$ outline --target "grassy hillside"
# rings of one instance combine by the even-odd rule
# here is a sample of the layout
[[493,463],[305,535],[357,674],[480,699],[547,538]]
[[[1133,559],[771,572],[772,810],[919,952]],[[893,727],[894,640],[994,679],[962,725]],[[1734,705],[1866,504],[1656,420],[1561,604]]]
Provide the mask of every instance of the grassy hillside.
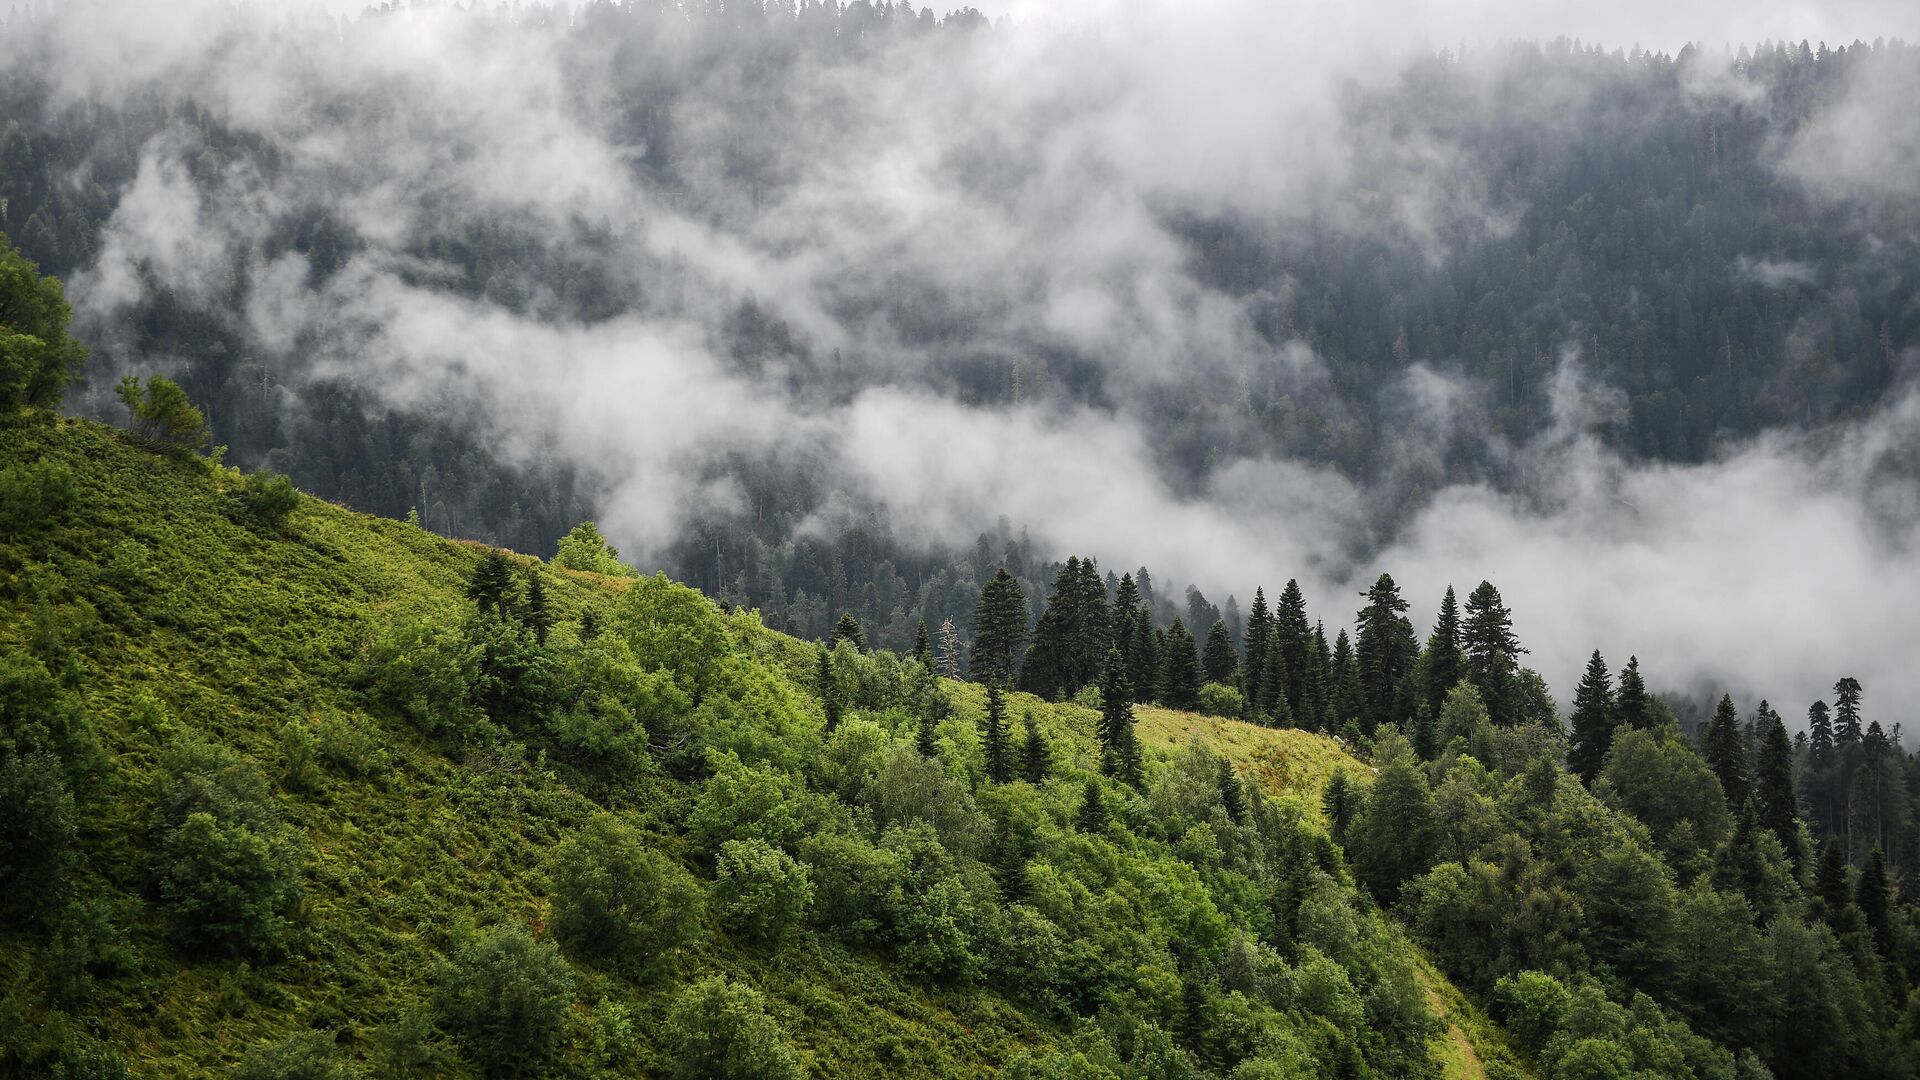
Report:
[[[483,1072],[486,1054],[449,1016],[447,957],[509,925],[544,943],[561,903],[546,875],[562,842],[609,815],[684,870],[707,899],[695,932],[642,973],[621,958],[567,948],[568,1008],[557,1052],[534,1070],[563,1075],[647,1074],[691,1067],[668,1015],[687,987],[711,974],[757,989],[801,1069],[812,1075],[983,1075],[1005,1066],[1034,1075],[1149,1075],[1155,1060],[1436,1074],[1442,1054],[1416,1063],[1404,1048],[1447,1041],[1418,1001],[1411,952],[1357,902],[1317,824],[1318,788],[1336,765],[1367,771],[1329,739],[1141,708],[1150,779],[1142,793],[1108,783],[1112,825],[1075,823],[1097,762],[1091,711],[1014,695],[1008,703],[1016,742],[1029,713],[1055,753],[1045,784],[984,781],[978,686],[916,681],[917,666],[841,649],[832,662],[847,714],[828,738],[815,683],[816,650],[659,580],[598,577],[512,557],[515,580],[539,578],[553,627],[547,644],[477,618],[466,589],[486,551],[304,497],[281,522],[252,511],[242,477],[201,460],[156,452],[98,424],[33,415],[1,430],[1,647],[20,686],[44,673],[100,746],[73,785],[79,827],[64,884],[0,931],[0,1067],[22,1074],[201,1076],[309,1052],[368,1075]],[[298,848],[297,897],[272,940],[189,941],[156,861],[169,834],[161,810],[190,760],[223,761],[221,776],[257,776],[267,817]],[[729,837],[765,836],[811,874],[815,900],[794,932],[769,936],[731,916],[711,824],[725,814]],[[1217,750],[1272,796],[1230,821],[1199,743]],[[544,672],[538,693],[443,671],[499,672],[498,657],[524,645]],[[824,850],[892,869],[891,886],[847,889]],[[745,813],[721,796],[757,784],[789,785],[784,806]],[[1339,962],[1338,988],[1306,992],[1323,952]],[[1300,909],[1342,911],[1335,931],[1299,928]],[[933,719],[934,759],[908,752],[925,717]],[[768,822],[797,805],[813,816],[783,834]]]

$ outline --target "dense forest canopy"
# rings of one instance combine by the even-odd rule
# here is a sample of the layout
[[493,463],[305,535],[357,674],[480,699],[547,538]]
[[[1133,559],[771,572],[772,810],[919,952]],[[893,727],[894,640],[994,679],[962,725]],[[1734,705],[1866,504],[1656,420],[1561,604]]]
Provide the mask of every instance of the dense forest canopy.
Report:
[[[98,2],[11,14],[0,50],[0,228],[71,288],[97,364],[68,407],[110,416],[119,374],[163,369],[178,378],[233,456],[349,504],[533,552],[592,517],[634,557],[817,638],[851,610],[881,643],[905,649],[918,622],[965,617],[1003,563],[1035,603],[1070,550],[1159,571],[1169,621],[1192,581],[1219,603],[1295,575],[1317,601],[1360,589],[1384,566],[1424,594],[1497,573],[1532,614],[1544,672],[1571,686],[1590,644],[1670,654],[1661,689],[1813,696],[1843,663],[1889,691],[1917,692],[1903,655],[1850,656],[1840,643],[1863,619],[1891,641],[1920,628],[1891,598],[1917,585],[1909,461],[1916,414],[1905,387],[1918,323],[1914,98],[1920,54],[1896,40],[1632,49],[1564,40],[1429,50],[1335,38],[1314,49],[1279,26],[1152,11],[1094,29],[1010,24],[889,4],[392,5],[347,18],[208,3],[130,12]],[[1824,601],[1793,645],[1737,640],[1780,609],[1734,584],[1775,576]],[[1556,569],[1577,561],[1609,587],[1568,591]]]

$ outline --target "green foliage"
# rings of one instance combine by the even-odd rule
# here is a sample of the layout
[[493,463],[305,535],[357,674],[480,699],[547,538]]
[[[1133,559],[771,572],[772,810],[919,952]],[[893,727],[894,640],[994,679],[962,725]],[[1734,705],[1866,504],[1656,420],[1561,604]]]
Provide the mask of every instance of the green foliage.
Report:
[[758,838],[730,840],[722,844],[718,855],[714,897],[724,923],[736,933],[759,940],[777,941],[803,920],[813,900],[813,889],[806,866]]
[[199,408],[193,405],[179,385],[164,376],[150,375],[144,385],[134,375],[127,375],[116,384],[115,392],[128,411],[133,433],[151,444],[181,451],[198,451],[208,443],[211,433]]
[[0,909],[18,916],[33,916],[49,908],[65,886],[67,873],[72,865],[79,818],[58,761],[48,753],[36,753],[0,755]]
[[641,977],[651,977],[673,969],[682,950],[700,938],[704,901],[700,885],[669,857],[649,847],[641,833],[612,815],[599,815],[585,824],[551,853],[547,867],[553,906],[551,925],[555,938],[577,954],[605,958],[615,966]]
[[1198,711],[1210,715],[1224,717],[1241,717],[1246,707],[1241,693],[1237,688],[1218,682],[1209,682],[1201,686],[1198,697]]
[[593,521],[583,521],[559,540],[553,563],[557,567],[600,574],[612,577],[636,577],[636,571],[620,562],[618,550],[606,541]]
[[37,265],[23,256],[4,235],[0,235],[0,409],[11,411],[26,407],[50,408],[58,405],[66,387],[79,375],[87,356],[86,348],[67,334],[72,312],[59,282],[51,276],[40,276]]
[[354,1073],[339,1057],[334,1036],[331,1032],[313,1031],[294,1035],[250,1051],[233,1073],[233,1080],[351,1080]]
[[283,528],[289,516],[300,504],[300,495],[287,476],[271,473],[252,473],[247,476],[240,496],[247,514],[254,520],[270,528]]
[[513,924],[482,933],[465,943],[435,969],[434,1009],[438,1020],[488,1076],[516,1076],[545,1066],[559,1053],[571,1010],[575,983],[574,973],[550,942],[536,942],[521,925]]
[[665,1036],[670,1056],[668,1075],[694,1080],[798,1080],[806,1074],[799,1056],[789,1047],[778,1023],[767,1013],[764,996],[749,986],[710,976],[691,985],[676,998],[668,1016]]
[[9,465],[0,471],[0,535],[27,536],[52,525],[75,497],[74,477],[70,469],[57,462],[39,461]]

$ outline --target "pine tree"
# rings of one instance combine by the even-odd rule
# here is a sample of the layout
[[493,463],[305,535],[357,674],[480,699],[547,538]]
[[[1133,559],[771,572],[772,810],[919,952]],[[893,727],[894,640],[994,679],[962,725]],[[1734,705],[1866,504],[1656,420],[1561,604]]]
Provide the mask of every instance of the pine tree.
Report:
[[1296,726],[1307,730],[1332,732],[1338,729],[1338,718],[1333,715],[1332,699],[1334,688],[1331,651],[1328,646],[1323,627],[1317,621],[1309,634],[1301,686],[1301,701],[1295,711]]
[[1463,647],[1467,660],[1468,676],[1479,691],[1495,724],[1510,727],[1517,719],[1515,708],[1517,659],[1524,652],[1511,628],[1511,615],[1496,587],[1484,579],[1468,597],[1462,631]]
[[829,640],[829,644],[844,640],[851,642],[857,650],[863,653],[868,650],[864,631],[860,623],[850,611],[845,611],[840,617]]
[[1854,677],[1846,677],[1839,680],[1834,687],[1836,697],[1835,716],[1837,729],[1836,738],[1837,745],[1843,748],[1859,744],[1863,738],[1860,706],[1863,686]]
[[1310,652],[1312,648],[1312,631],[1302,593],[1296,580],[1290,579],[1283,590],[1274,615],[1274,635],[1272,647],[1277,649],[1284,676],[1282,686],[1290,708],[1299,726],[1312,729],[1320,724],[1319,710],[1310,706],[1306,699]]
[[1447,694],[1465,675],[1465,664],[1461,646],[1461,627],[1455,590],[1449,585],[1444,596],[1428,646],[1427,685],[1427,701],[1430,717],[1438,718]]
[[1614,701],[1615,713],[1614,727],[1616,731],[1627,728],[1647,729],[1652,727],[1654,714],[1638,665],[1637,656],[1630,656],[1629,662],[1621,673]]
[[1817,700],[1809,708],[1808,716],[1810,737],[1809,742],[1810,762],[1815,769],[1824,769],[1832,762],[1835,748],[1835,738],[1829,708],[1825,702]]
[[823,646],[818,649],[818,658],[815,676],[816,692],[820,695],[825,716],[825,732],[830,735],[835,731],[841,719],[843,708],[829,650]]
[[1294,726],[1294,715],[1286,692],[1287,676],[1283,651],[1278,646],[1276,629],[1269,626],[1267,646],[1262,650],[1265,667],[1261,681],[1261,690],[1257,705],[1264,722],[1282,728]]
[[1793,747],[1782,720],[1777,713],[1767,710],[1757,755],[1754,787],[1761,823],[1774,833],[1797,867],[1803,859],[1798,822],[1798,806],[1793,777]]
[[510,617],[513,612],[513,597],[514,572],[511,561],[499,549],[489,549],[481,558],[469,580],[465,595],[484,613],[490,611],[503,618]]
[[1245,642],[1243,673],[1243,700],[1249,715],[1242,718],[1258,722],[1260,712],[1272,712],[1262,704],[1267,701],[1264,681],[1268,666],[1268,653],[1273,623],[1263,588],[1257,587],[1244,632]]
[[1889,885],[1882,850],[1876,845],[1872,850],[1860,872],[1855,887],[1854,902],[1863,923],[1870,932],[1882,957],[1891,959],[1893,955],[1893,941],[1890,905]]
[[1418,659],[1418,645],[1410,625],[1402,615],[1409,607],[1390,575],[1383,572],[1364,595],[1368,603],[1357,613],[1355,649],[1364,708],[1360,714],[1369,733],[1383,725],[1403,726],[1407,719],[1402,710],[1407,703],[1402,692],[1404,680],[1411,674]]
[[1022,688],[1044,697],[1069,697],[1097,678],[1105,653],[1111,644],[1105,586],[1099,576],[1096,561],[1071,556],[1056,577],[1052,595],[1036,627],[1020,673]]
[[1410,741],[1417,756],[1422,760],[1432,760],[1438,750],[1437,719],[1424,703],[1416,709]]
[[985,586],[975,610],[973,639],[968,659],[969,674],[976,682],[1009,684],[1014,677],[1027,639],[1028,613],[1025,595],[1019,584],[1002,566]]
[[1845,928],[1852,901],[1852,889],[1850,870],[1842,841],[1838,838],[1830,838],[1823,846],[1815,877],[1815,893],[1822,900],[1823,916],[1837,931]]
[[1137,787],[1141,781],[1141,755],[1135,731],[1132,704],[1132,691],[1124,670],[1124,662],[1117,650],[1109,650],[1107,666],[1101,680],[1102,712],[1096,732],[1102,749],[1102,772]]
[[1200,674],[1200,663],[1194,640],[1181,619],[1176,618],[1168,631],[1166,647],[1162,657],[1162,697],[1165,704],[1172,709],[1191,710],[1197,708],[1199,702]]
[[1006,718],[1004,697],[998,685],[990,683],[987,688],[986,710],[981,724],[986,776],[993,783],[1006,783],[1012,780],[1014,770],[1009,728]]
[[1182,976],[1181,1010],[1176,1027],[1176,1033],[1197,1064],[1210,1075],[1214,1061],[1209,1035],[1212,1028],[1207,990],[1199,971],[1190,968]]
[[578,637],[581,642],[591,641],[599,635],[599,615],[591,608],[587,608],[582,611],[579,622]]
[[1609,671],[1600,652],[1596,649],[1591,656],[1584,675],[1575,692],[1572,709],[1568,767],[1590,784],[1597,778],[1612,744],[1616,714]]
[[1226,685],[1232,685],[1238,670],[1239,659],[1225,621],[1215,621],[1209,630],[1202,663],[1206,681]]
[[1719,779],[1729,807],[1737,815],[1749,795],[1745,740],[1741,736],[1736,709],[1729,695],[1723,695],[1723,699],[1703,732],[1702,741],[1703,756]]
[[1240,824],[1244,819],[1246,807],[1245,796],[1239,779],[1231,763],[1222,757],[1219,770],[1219,787],[1223,810],[1230,821],[1235,824]]
[[1361,668],[1345,630],[1341,629],[1337,636],[1332,659],[1332,690],[1329,708],[1329,730],[1339,731],[1350,721],[1364,723],[1366,707]]
[[1029,710],[1024,714],[1025,738],[1021,754],[1022,774],[1028,782],[1037,786],[1043,784],[1051,773],[1052,757],[1051,747],[1036,722],[1033,713]]
[[1322,806],[1329,824],[1330,833],[1335,843],[1345,845],[1348,827],[1358,808],[1359,792],[1350,782],[1343,768],[1337,767],[1329,780],[1323,796]]
[[932,711],[922,712],[916,734],[916,748],[920,755],[928,759],[938,759],[937,721]]
[[538,572],[530,570],[526,593],[525,616],[524,621],[533,631],[537,642],[542,645],[546,643],[549,630],[554,621],[549,608],[545,591]]
[[1110,816],[1105,805],[1100,785],[1097,780],[1090,778],[1086,782],[1081,803],[1076,815],[1076,826],[1080,831],[1093,835],[1105,835],[1109,828]]
[[912,657],[929,670],[933,670],[934,663],[929,633],[927,625],[924,618],[917,622]]

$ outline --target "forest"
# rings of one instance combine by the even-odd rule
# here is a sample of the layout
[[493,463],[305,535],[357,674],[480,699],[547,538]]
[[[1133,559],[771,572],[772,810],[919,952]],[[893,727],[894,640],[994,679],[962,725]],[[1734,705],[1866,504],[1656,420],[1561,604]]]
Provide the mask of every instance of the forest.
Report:
[[1696,732],[1682,728],[1631,657],[1617,670],[1596,651],[1564,721],[1493,583],[1445,594],[1424,641],[1392,576],[1381,575],[1331,643],[1294,583],[1255,598],[1240,629],[1156,624],[1131,573],[1110,592],[1095,559],[1069,558],[1030,628],[1019,580],[997,570],[963,638],[950,619],[899,653],[875,645],[850,611],[822,644],[768,630],[760,613],[628,567],[591,521],[569,530],[547,562],[302,496],[285,476],[226,466],[201,409],[167,377],[121,380],[122,430],[52,411],[86,361],[59,284],[10,247],[0,249],[1,563],[0,658],[0,1070],[23,1076],[231,1075],[255,1078],[445,1075],[1204,1077],[1899,1077],[1920,1071],[1914,767],[1855,679],[1842,675],[1796,738],[1770,705],[1743,719],[1729,697]]

